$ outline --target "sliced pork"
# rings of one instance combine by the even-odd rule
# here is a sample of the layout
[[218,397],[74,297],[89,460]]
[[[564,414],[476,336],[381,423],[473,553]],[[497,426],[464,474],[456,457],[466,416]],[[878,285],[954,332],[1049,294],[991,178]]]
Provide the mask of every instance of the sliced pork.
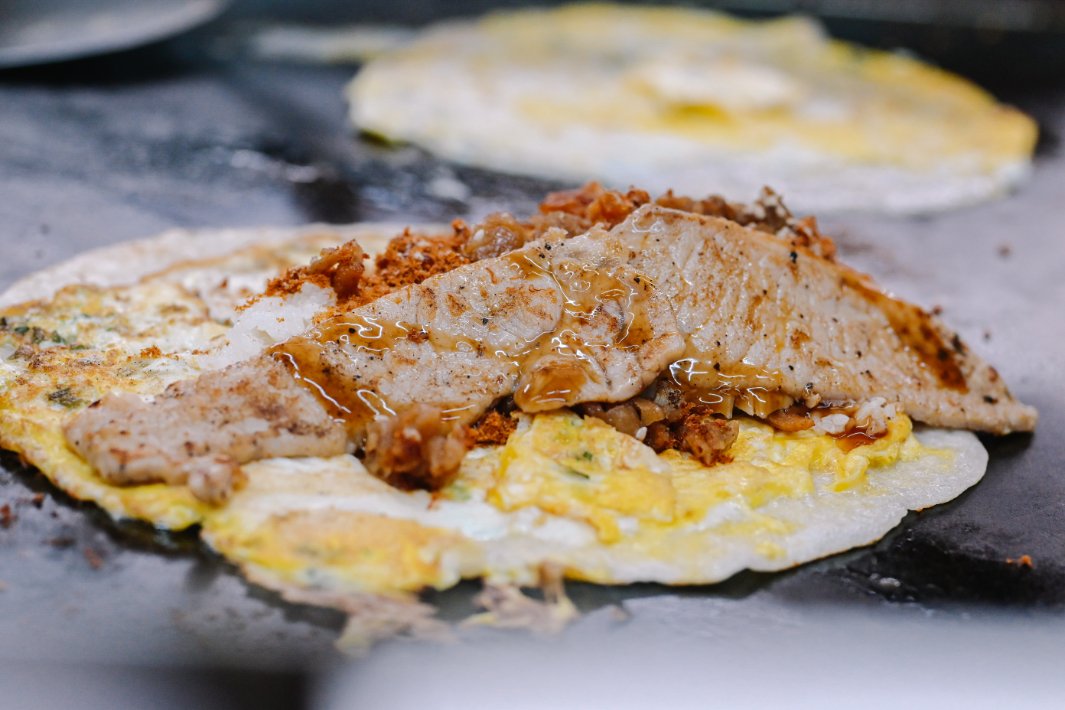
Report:
[[792,406],[853,405],[880,398],[928,424],[1003,433],[1034,428],[1036,411],[1014,400],[994,369],[970,352],[957,336],[919,308],[884,295],[866,277],[836,263],[821,243],[746,227],[726,219],[646,203],[609,231],[597,228],[575,238],[552,228],[540,239],[498,256],[471,263],[325,318],[316,329],[281,344],[256,359],[172,388],[149,404],[114,395],[77,417],[67,430],[71,444],[107,478],[116,482],[222,480],[225,461],[239,463],[266,456],[327,455],[355,447],[375,474],[404,485],[440,486],[455,469],[470,438],[464,430],[502,398],[511,397],[521,411],[538,412],[586,403],[625,402],[642,393],[651,398],[681,398],[700,406],[701,426],[718,434],[700,457],[713,460],[735,431],[709,422],[711,414],[730,414],[733,407],[764,417]]

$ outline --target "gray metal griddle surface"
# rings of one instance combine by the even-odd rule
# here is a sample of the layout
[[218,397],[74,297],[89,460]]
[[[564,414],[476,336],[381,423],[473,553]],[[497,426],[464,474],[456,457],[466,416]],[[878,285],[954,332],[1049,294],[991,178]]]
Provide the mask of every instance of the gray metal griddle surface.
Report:
[[[1065,232],[1059,214],[1065,202],[1065,159],[1052,138],[1065,129],[1065,86],[1008,96],[1041,120],[1046,138],[1032,176],[1014,196],[990,204],[924,218],[840,217],[822,221],[839,242],[843,258],[909,299],[943,308],[943,317],[1000,369],[1017,396],[1042,412],[1037,434],[985,439],[992,457],[985,481],[953,503],[910,516],[880,544],[775,575],[744,574],[714,587],[678,590],[650,585],[611,590],[574,585],[573,598],[590,615],[568,634],[585,642],[726,645],[735,637],[770,638],[784,629],[821,624],[842,630],[901,624],[972,624],[998,628],[1064,632],[1065,570],[1065,391],[1062,374],[1065,344]],[[448,219],[498,208],[527,212],[549,184],[445,165],[412,148],[390,148],[358,140],[346,126],[340,92],[352,69],[205,59],[193,38],[122,55],[46,69],[0,74],[0,285],[92,247],[143,237],[173,226],[293,225],[313,221]],[[244,582],[229,566],[198,546],[193,535],[164,536],[139,525],[116,525],[92,506],[71,501],[8,453],[0,459],[0,505],[9,505],[13,518],[0,529],[0,659],[285,669],[306,668],[333,659],[332,642],[342,622],[334,613],[283,604],[275,595]],[[434,198],[430,186],[438,177],[459,179],[471,188],[468,201]],[[471,586],[437,597],[448,608],[466,605]],[[626,624],[609,624],[619,603],[633,614]],[[1029,554],[1032,567],[1010,562]]]

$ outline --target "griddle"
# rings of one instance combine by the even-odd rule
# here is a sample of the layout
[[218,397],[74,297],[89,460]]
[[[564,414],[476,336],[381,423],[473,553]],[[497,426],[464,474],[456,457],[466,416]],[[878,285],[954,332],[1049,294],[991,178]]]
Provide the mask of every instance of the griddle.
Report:
[[[1051,654],[1065,637],[1065,298],[1065,160],[1056,138],[1065,127],[1065,82],[997,86],[998,94],[1038,118],[1043,132],[1033,174],[1014,195],[985,205],[925,217],[839,216],[821,219],[826,231],[837,238],[844,261],[875,275],[885,287],[916,302],[941,308],[944,319],[997,367],[1020,399],[1040,409],[1038,432],[984,440],[992,458],[984,481],[952,503],[911,515],[878,544],[775,575],[743,573],[720,585],[679,590],[652,585],[610,589],[571,584],[571,595],[588,616],[564,637],[590,653],[628,647],[663,653],[679,647],[714,658],[742,638],[751,653],[799,630],[833,629],[842,638],[900,628],[956,635],[960,626],[991,631],[983,642],[1005,668],[1036,637]],[[478,216],[496,208],[528,213],[545,191],[562,185],[454,166],[412,148],[380,145],[354,136],[346,124],[341,91],[353,68],[255,61],[225,44],[225,26],[152,47],[77,63],[0,74],[0,289],[26,274],[90,248],[151,235],[166,228],[301,224],[312,221],[435,220]],[[72,500],[7,452],[0,457],[0,504],[11,512],[0,524],[0,669],[21,663],[200,669],[229,688],[242,687],[264,707],[288,705],[307,676],[339,662],[332,641],[344,621],[336,613],[284,603],[276,595],[243,581],[231,567],[198,544],[194,534],[164,534],[137,523],[114,523],[93,506]],[[474,584],[431,597],[455,617],[468,609]],[[384,648],[368,662],[386,678],[394,654],[442,653],[436,648]],[[458,179],[471,189],[468,200],[435,197],[431,186],[440,177]],[[490,632],[482,648],[476,638],[462,653],[480,653],[499,641]]]

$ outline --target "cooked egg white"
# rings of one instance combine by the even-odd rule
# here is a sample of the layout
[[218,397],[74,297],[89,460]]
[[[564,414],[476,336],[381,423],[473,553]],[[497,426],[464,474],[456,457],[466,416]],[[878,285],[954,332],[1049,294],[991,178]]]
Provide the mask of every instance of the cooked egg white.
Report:
[[671,451],[661,455],[599,420],[564,412],[525,417],[505,446],[479,449],[469,455],[455,481],[438,493],[399,491],[370,476],[355,457],[263,461],[247,466],[248,484],[222,509],[205,515],[202,533],[210,545],[258,579],[337,593],[395,594],[429,587],[446,588],[467,577],[483,577],[499,582],[534,583],[543,564],[559,567],[570,577],[601,583],[648,581],[683,584],[716,582],[744,568],[772,570],[875,540],[899,521],[916,499],[921,507],[953,497],[981,476],[987,455],[971,433],[928,431],[915,436],[905,414],[894,419],[885,438],[845,453],[833,437],[809,432],[784,433],[744,418],[730,462],[707,467],[685,454]]
[[1016,183],[1027,172],[1036,137],[1035,122],[963,79],[902,54],[869,50],[827,38],[815,21],[796,17],[765,21],[744,21],[706,10],[595,4],[493,13],[478,21],[444,23],[367,64],[348,87],[352,120],[359,129],[393,140],[416,143],[450,160],[506,171],[576,181],[595,179],[624,190],[633,184],[699,196],[707,194],[755,195],[765,183],[783,191],[792,206],[811,211],[867,209],[906,212],[933,210],[985,199]]

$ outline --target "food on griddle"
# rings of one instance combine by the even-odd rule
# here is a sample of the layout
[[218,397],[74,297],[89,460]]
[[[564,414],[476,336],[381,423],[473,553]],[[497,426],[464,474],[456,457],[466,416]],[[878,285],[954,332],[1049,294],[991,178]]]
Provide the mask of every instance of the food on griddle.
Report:
[[[666,419],[661,409],[695,405],[705,418],[741,411],[761,419],[801,404],[811,427],[827,416],[839,417],[845,428],[874,401],[883,410],[860,418],[868,435],[880,435],[897,407],[921,423],[1005,433],[1034,427],[1035,411],[1015,401],[995,372],[927,312],[880,292],[870,279],[803,245],[786,230],[771,234],[718,218],[650,204],[636,209],[609,231],[597,227],[575,237],[558,230],[506,253],[447,271],[359,306],[320,313],[309,332],[284,341],[258,357],[174,386],[150,403],[128,394],[109,395],[73,419],[67,430],[70,441],[104,478],[117,483],[188,480],[198,494],[212,500],[226,497],[241,463],[280,456],[331,456],[357,450],[370,472],[401,487],[439,489],[456,473],[471,442],[466,428],[506,397],[524,414],[580,405],[621,403],[637,397],[659,408],[640,420],[632,413],[632,432]],[[349,245],[347,262],[328,251],[313,268],[331,272],[338,299],[357,294],[363,251]]]
[[672,187],[689,194],[752,194],[764,184],[772,184],[803,210],[867,210],[921,212],[978,202],[1003,193],[1027,174],[1038,131],[1034,121],[965,80],[903,54],[871,50],[827,38],[817,23],[801,17],[749,22],[702,9],[594,4],[558,8],[500,11],[474,21],[451,21],[426,29],[417,39],[368,62],[348,88],[353,125],[388,140],[416,143],[449,160],[496,170],[578,181],[596,178],[620,189],[634,183],[660,191]]
[[[198,523],[204,540],[249,576],[294,600],[335,606],[357,616],[378,615],[367,636],[428,624],[414,593],[481,576],[492,586],[535,585],[566,577],[596,582],[708,583],[745,569],[775,570],[875,540],[913,509],[948,501],[981,478],[987,455],[972,432],[917,425],[1003,432],[1034,427],[1035,411],[1013,399],[996,373],[939,322],[918,308],[879,292],[870,279],[836,262],[834,246],[810,218],[796,219],[769,190],[752,205],[631,190],[625,194],[593,186],[549,196],[531,219],[496,214],[475,225],[403,232],[388,243],[368,225],[354,241],[326,232],[169,267],[126,286],[67,285],[50,298],[4,308],[0,325],[0,438],[72,495],[96,501],[112,514],[175,529]],[[501,622],[514,598],[498,588],[483,599]],[[127,251],[134,261],[152,249],[138,244]],[[561,599],[548,620],[568,614]]]

